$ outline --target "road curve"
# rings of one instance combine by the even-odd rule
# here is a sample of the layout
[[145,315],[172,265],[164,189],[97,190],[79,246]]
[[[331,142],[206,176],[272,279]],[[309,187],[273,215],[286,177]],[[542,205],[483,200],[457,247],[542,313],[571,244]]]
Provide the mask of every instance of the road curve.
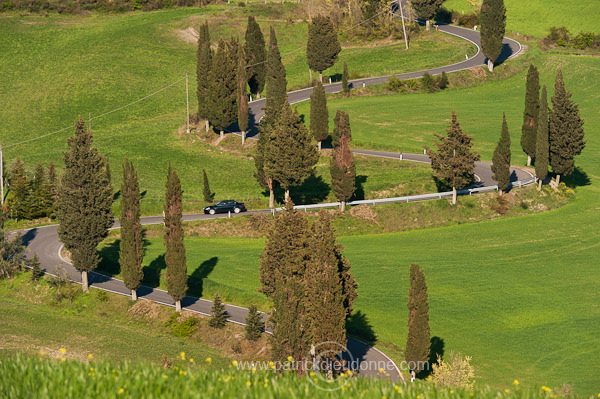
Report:
[[[38,255],[43,269],[48,273],[57,274],[57,268],[63,268],[72,281],[80,283],[82,275],[60,256],[62,245],[59,241],[56,224],[22,231],[24,244],[28,247],[29,251]],[[397,366],[384,353],[355,338],[348,337],[348,349],[355,359],[360,360],[357,364],[361,375],[372,376],[380,375],[379,369],[383,368],[395,381],[402,377]],[[485,65],[486,60],[479,48],[479,32],[450,25],[440,25],[439,30],[472,42],[479,50],[476,55],[467,60],[452,65],[420,71],[394,75],[401,79],[419,78],[426,72],[434,75],[443,72],[449,73],[477,66]],[[123,295],[129,295],[129,291],[122,281],[96,272],[91,272],[89,276],[90,285],[108,291]],[[167,292],[156,288],[142,286],[138,291],[139,297],[169,306],[174,306],[174,302]],[[398,159],[428,163],[429,158],[425,155],[362,150],[356,150],[355,153],[366,155]],[[185,309],[209,316],[212,302],[204,299],[187,297],[181,303]],[[502,61],[520,54],[521,44],[511,39],[505,38],[503,51],[498,61]],[[247,309],[233,305],[225,305],[229,316],[228,321],[244,325]],[[480,162],[475,166],[480,185],[493,185],[489,163]],[[287,93],[290,104],[308,100],[313,88],[308,88]],[[389,76],[353,80],[348,83],[353,87],[360,87],[387,82]],[[264,114],[265,99],[250,102],[250,111],[255,121],[259,121]],[[184,221],[220,218],[228,215],[216,215],[192,214],[183,216]],[[513,180],[519,180],[532,176],[521,169],[513,168]],[[162,223],[162,216],[142,218],[142,224],[146,225]],[[325,86],[326,93],[341,92],[341,82]],[[248,213],[267,213],[271,210],[248,211]],[[114,228],[120,225],[116,222]]]

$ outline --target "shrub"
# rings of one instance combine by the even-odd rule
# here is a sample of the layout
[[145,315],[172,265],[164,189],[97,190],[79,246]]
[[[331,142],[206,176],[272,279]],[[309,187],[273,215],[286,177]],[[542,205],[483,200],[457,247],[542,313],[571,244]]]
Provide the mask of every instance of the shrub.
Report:
[[438,91],[438,88],[436,79],[430,74],[426,72],[422,77],[421,80],[421,86],[423,90],[430,93]]
[[598,36],[591,32],[581,32],[572,39],[573,47],[580,49],[592,48],[596,48],[600,46],[600,35]]
[[463,26],[472,28],[476,25],[479,25],[479,16],[476,14],[462,14],[454,12],[452,16],[452,19],[454,23],[460,26]]
[[449,387],[468,390],[473,389],[474,382],[472,381],[475,376],[474,369],[470,362],[472,357],[466,356],[464,357],[460,354],[451,352],[448,357],[448,360],[443,360],[439,355],[438,358],[437,364],[432,364],[433,372],[429,379],[441,388],[449,388]]
[[[180,323],[176,323],[171,326],[171,333],[176,336],[181,337],[188,337],[192,335],[197,329],[198,320],[194,317],[189,317]],[[177,314],[173,315],[177,316]]]

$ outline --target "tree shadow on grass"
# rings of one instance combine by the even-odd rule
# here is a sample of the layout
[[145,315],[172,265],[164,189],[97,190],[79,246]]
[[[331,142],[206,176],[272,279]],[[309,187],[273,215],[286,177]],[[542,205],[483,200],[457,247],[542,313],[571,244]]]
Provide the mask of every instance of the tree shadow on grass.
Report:
[[428,368],[419,373],[419,378],[427,378],[433,371],[433,364],[438,365],[438,358],[442,359],[445,352],[445,343],[443,339],[439,336],[435,336],[430,338],[430,352],[428,362]]
[[364,200],[365,198],[364,184],[368,181],[368,176],[364,175],[357,175],[355,181],[355,187],[356,187],[353,195],[351,199],[353,201],[360,200]]
[[166,269],[165,255],[161,254],[156,258],[147,266],[143,266],[143,277],[142,284],[150,287],[157,288],[160,284],[160,278],[162,270]]
[[312,175],[306,179],[302,185],[298,187],[292,187],[290,190],[290,195],[294,203],[298,205],[319,203],[325,200],[331,191],[329,184],[326,183],[321,176]]
[[575,166],[574,172],[570,176],[565,176],[562,180],[568,187],[573,188],[590,185],[591,181],[587,173],[580,168]]
[[213,257],[201,263],[188,278],[188,285],[189,289],[188,294],[189,295],[200,298],[203,296],[204,281],[210,274],[214,269],[218,262],[219,258],[217,257]]
[[373,327],[370,323],[365,313],[361,311],[356,311],[346,320],[346,327],[347,333],[363,341],[369,345],[373,346],[377,341],[377,337],[374,331]]
[[119,252],[121,239],[117,239],[111,243],[101,248],[98,252],[100,258],[100,262],[98,266],[97,271],[103,274],[111,276],[115,276],[120,273],[119,256]]

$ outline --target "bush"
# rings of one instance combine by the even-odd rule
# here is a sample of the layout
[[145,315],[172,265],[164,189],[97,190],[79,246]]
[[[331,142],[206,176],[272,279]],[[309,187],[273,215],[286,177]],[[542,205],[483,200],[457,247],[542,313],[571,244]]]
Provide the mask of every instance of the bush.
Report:
[[437,80],[430,74],[426,72],[425,72],[421,79],[421,86],[423,90],[429,93],[435,92],[439,90],[438,89]]
[[475,14],[462,14],[455,12],[452,15],[452,21],[456,24],[460,26],[463,26],[472,28],[476,25],[479,25],[479,15]]
[[455,388],[469,390],[473,389],[474,382],[472,381],[475,376],[474,369],[470,363],[471,357],[465,356],[464,359],[462,355],[451,352],[447,360],[443,360],[439,355],[438,358],[437,364],[432,364],[433,372],[429,379],[441,388]]
[[592,48],[596,48],[600,47],[600,34],[598,36],[591,32],[582,32],[573,38],[572,42],[574,47],[580,49]]
[[197,329],[197,325],[198,321],[195,317],[189,317],[179,324],[172,326],[171,331],[172,334],[179,337],[188,337],[192,335]]

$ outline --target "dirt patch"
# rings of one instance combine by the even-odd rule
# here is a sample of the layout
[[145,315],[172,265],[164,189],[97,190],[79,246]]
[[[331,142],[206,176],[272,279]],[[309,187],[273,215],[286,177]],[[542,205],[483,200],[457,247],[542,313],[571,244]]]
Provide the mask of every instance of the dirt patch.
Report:
[[129,314],[135,317],[139,318],[156,319],[160,318],[160,314],[161,306],[153,301],[147,300],[138,300],[128,311]]
[[187,27],[189,28],[176,30],[177,37],[181,40],[187,43],[193,44],[197,43],[199,35],[199,33],[192,27]]
[[350,215],[353,217],[358,218],[375,223],[375,224],[380,225],[375,219],[377,214],[373,208],[366,205],[359,205],[350,209]]

